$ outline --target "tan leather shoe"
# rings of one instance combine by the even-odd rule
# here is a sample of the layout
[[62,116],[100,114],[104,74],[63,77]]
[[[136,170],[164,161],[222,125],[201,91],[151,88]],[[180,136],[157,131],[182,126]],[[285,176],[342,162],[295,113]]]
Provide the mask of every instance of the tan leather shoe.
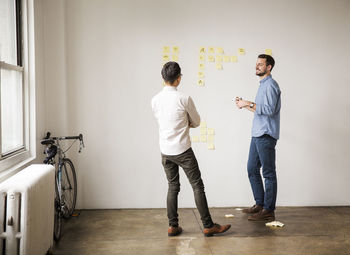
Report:
[[170,226],[168,229],[168,236],[174,236],[178,235],[182,233],[182,228],[180,226],[176,227],[174,227]]
[[213,227],[209,228],[204,228],[204,230],[203,232],[205,236],[209,237],[214,235],[215,234],[223,233],[227,231],[231,226],[230,224],[222,226],[216,223],[214,223]]
[[263,207],[259,205],[255,205],[250,208],[243,209],[242,212],[248,214],[253,214],[258,213],[263,210]]
[[248,220],[255,221],[273,221],[275,220],[275,216],[274,211],[271,211],[263,209],[263,210],[258,213],[252,215],[248,217]]

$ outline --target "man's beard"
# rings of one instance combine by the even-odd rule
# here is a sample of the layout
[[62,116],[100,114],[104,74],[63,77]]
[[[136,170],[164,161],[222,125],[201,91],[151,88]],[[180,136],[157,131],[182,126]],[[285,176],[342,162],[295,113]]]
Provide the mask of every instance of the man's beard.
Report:
[[257,76],[263,76],[267,73],[265,72],[261,72],[263,73],[256,73]]

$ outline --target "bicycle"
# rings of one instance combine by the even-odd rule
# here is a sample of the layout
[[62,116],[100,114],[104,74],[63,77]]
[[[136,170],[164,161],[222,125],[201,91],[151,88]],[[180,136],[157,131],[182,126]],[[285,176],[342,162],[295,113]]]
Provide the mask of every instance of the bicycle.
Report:
[[[62,217],[67,219],[72,215],[75,208],[77,195],[77,185],[76,174],[74,166],[71,160],[66,157],[65,153],[72,147],[74,143],[78,140],[80,141],[79,150],[79,154],[81,151],[83,147],[84,149],[83,135],[79,133],[79,136],[54,137],[50,137],[50,132],[48,132],[45,138],[41,140],[41,144],[46,146],[44,153],[47,155],[43,163],[47,164],[56,165],[55,156],[58,155],[58,161],[55,174],[55,205],[54,228],[54,240],[59,241],[61,236],[62,222]],[[64,140],[75,140],[69,147],[65,152],[61,147],[60,142]]]

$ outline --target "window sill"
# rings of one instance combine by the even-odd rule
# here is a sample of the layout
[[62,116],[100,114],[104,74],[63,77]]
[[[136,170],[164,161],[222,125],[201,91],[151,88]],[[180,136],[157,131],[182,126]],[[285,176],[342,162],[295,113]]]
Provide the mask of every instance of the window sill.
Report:
[[26,151],[17,155],[1,161],[0,164],[0,183],[6,179],[13,175],[25,167],[36,158],[32,156],[30,156],[30,152]]

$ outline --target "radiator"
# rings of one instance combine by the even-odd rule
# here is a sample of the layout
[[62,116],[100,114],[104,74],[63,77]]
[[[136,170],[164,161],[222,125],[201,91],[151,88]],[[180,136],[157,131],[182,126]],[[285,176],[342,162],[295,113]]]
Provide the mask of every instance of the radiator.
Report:
[[54,203],[54,193],[55,171],[52,165],[35,164],[28,167],[1,183],[0,184],[0,254],[5,255],[44,255],[52,248],[53,244]]

